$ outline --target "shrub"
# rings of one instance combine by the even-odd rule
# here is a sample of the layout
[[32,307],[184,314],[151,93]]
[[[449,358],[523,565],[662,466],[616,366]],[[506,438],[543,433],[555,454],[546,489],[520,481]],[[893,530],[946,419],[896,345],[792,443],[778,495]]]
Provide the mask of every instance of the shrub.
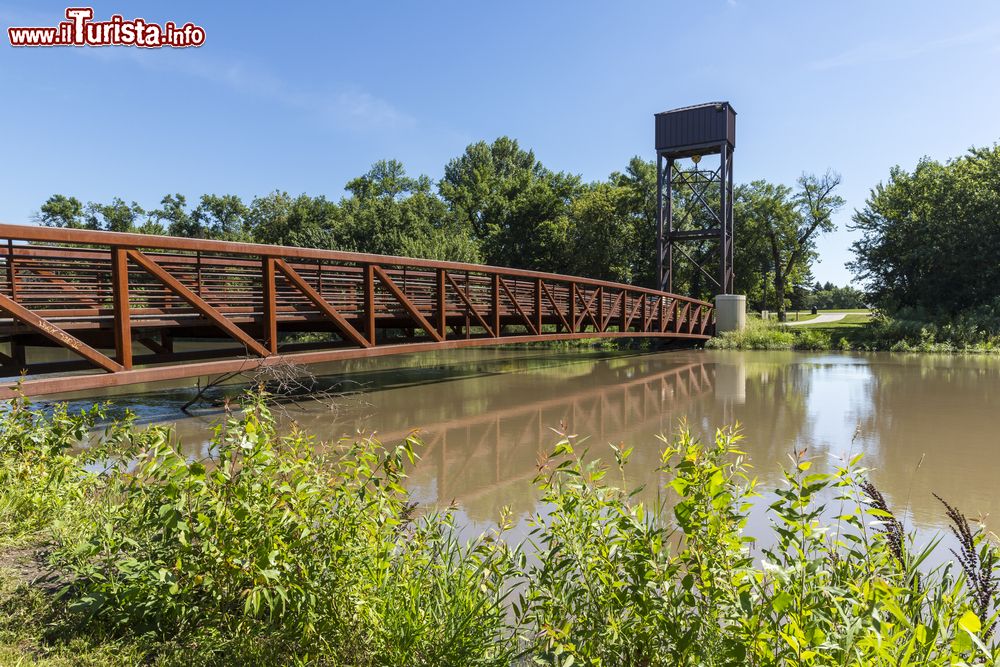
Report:
[[255,400],[239,419],[230,418],[215,436],[213,461],[189,461],[173,446],[168,429],[151,428],[119,450],[121,460],[100,478],[100,488],[79,520],[59,533],[55,562],[76,583],[66,593],[78,621],[197,653],[197,662],[260,663],[308,662],[320,656],[334,664],[371,665],[510,665],[516,644],[504,621],[505,588],[516,555],[495,535],[461,544],[449,511],[417,517],[402,484],[404,463],[414,461],[413,439],[388,450],[375,440],[364,439],[326,454],[300,432],[277,438],[268,410]]
[[[743,533],[755,487],[732,432],[718,431],[714,444],[702,446],[683,431],[674,444],[666,446],[659,471],[673,499],[668,505],[662,493],[648,508],[637,493],[605,483],[606,469],[584,462],[567,439],[556,451],[568,457],[550,466],[541,483],[552,512],[536,522],[539,566],[530,571],[524,618],[542,640],[538,650],[543,664],[632,665],[924,665],[993,664],[1000,654],[992,629],[996,621],[997,551],[982,528],[974,530],[958,510],[945,505],[959,547],[960,572],[951,564],[926,572],[919,570],[938,543],[913,553],[912,542],[880,494],[856,465],[860,456],[829,473],[813,471],[812,462],[799,456],[785,475],[784,485],[768,493],[773,545],[761,551],[759,566],[750,555],[749,540]],[[614,449],[619,470],[631,451]]]
[[828,350],[832,349],[832,339],[829,333],[821,330],[805,328],[799,331],[795,332],[794,348],[800,350]]
[[[849,266],[865,284],[870,302],[898,317],[902,307],[919,308],[934,316],[920,318],[926,321],[992,306],[997,314],[997,285],[1000,280],[1000,266],[996,261],[996,252],[1000,244],[1000,144],[985,148],[974,148],[964,155],[944,163],[923,159],[909,172],[899,167],[892,168],[887,181],[878,184],[871,192],[863,208],[855,212],[852,225],[861,235],[851,246],[856,258]],[[993,333],[1000,333],[1000,328],[992,328]]]
[[56,518],[75,507],[86,490],[89,477],[81,468],[81,461],[72,455],[70,450],[81,442],[103,414],[100,405],[77,415],[70,414],[65,405],[57,405],[49,415],[33,409],[24,397],[19,397],[7,403],[0,414],[0,543],[25,539],[50,524]]
[[741,331],[735,331],[725,332],[712,338],[706,343],[706,347],[713,349],[768,350],[783,350],[792,349],[795,341],[794,335],[783,326],[766,322],[756,318],[749,318],[746,327]]
[[[721,434],[713,447],[703,448],[686,433],[663,451],[660,471],[676,473],[666,486],[679,497],[672,510],[661,494],[651,509],[636,501],[635,494],[604,482],[606,470],[595,463],[585,464],[568,439],[560,443],[555,454],[566,457],[539,479],[550,513],[536,520],[534,535],[539,564],[529,575],[529,587],[524,614],[525,624],[542,638],[538,649],[544,664],[568,665],[573,660],[596,665],[664,665],[699,664],[697,657],[715,654],[720,660],[747,653],[722,632],[726,615],[739,607],[739,599],[751,576],[751,564],[742,530],[747,518],[741,511],[753,490],[739,458],[731,459],[733,438]],[[623,473],[632,449],[614,449],[618,470]],[[685,536],[675,550],[678,535]]]
[[891,317],[881,316],[873,319],[865,331],[866,346],[876,349],[904,352],[965,353],[994,353],[1000,351],[1000,331],[996,317],[982,309],[977,312],[969,311],[950,319],[931,319],[927,313],[916,309],[905,309]]

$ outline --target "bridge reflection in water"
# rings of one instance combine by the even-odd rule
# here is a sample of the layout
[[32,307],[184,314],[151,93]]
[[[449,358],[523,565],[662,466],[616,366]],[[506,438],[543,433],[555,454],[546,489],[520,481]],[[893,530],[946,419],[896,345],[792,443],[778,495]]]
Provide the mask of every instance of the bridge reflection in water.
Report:
[[[1000,414],[1000,358],[923,355],[699,351],[623,355],[581,350],[476,349],[343,362],[319,368],[334,390],[359,390],[332,403],[306,400],[284,408],[307,431],[326,441],[374,429],[385,443],[397,442],[416,427],[426,444],[408,482],[418,500],[428,505],[459,504],[459,523],[476,531],[495,523],[500,508],[507,504],[521,520],[539,508],[532,482],[538,460],[559,438],[552,428],[585,436],[593,454],[609,460],[608,442],[622,442],[635,448],[628,483],[653,489],[661,482],[655,472],[661,445],[654,436],[674,432],[681,417],[704,439],[718,427],[739,421],[747,438],[742,444],[765,490],[781,484],[781,468],[792,451],[805,451],[817,471],[829,471],[842,458],[864,451],[864,465],[890,502],[920,527],[940,528],[943,515],[932,490],[973,516],[1000,516],[1000,496],[994,492],[1000,457],[995,415]],[[175,421],[179,397],[176,393],[132,401],[146,421]],[[219,412],[214,410],[203,416],[177,422],[178,434],[196,456]],[[766,534],[769,519],[763,509],[751,514],[751,535]]]
[[457,502],[470,517],[481,521],[495,518],[496,508],[507,503],[518,513],[532,511],[535,497],[529,486],[537,472],[537,463],[560,438],[559,432],[580,436],[597,456],[609,458],[608,443],[638,444],[635,463],[647,471],[656,465],[656,442],[635,443],[633,436],[649,441],[651,433],[670,433],[698,400],[713,391],[715,369],[702,363],[689,363],[665,370],[658,364],[637,359],[621,364],[606,362],[595,365],[585,382],[563,384],[568,388],[547,399],[535,400],[422,428],[424,465],[416,470],[412,480],[423,489],[434,488],[433,497],[439,503]]
[[[635,471],[643,471],[641,482],[657,465],[660,444],[653,436],[675,432],[682,417],[688,419],[703,432],[733,417],[732,409],[744,393],[740,366],[708,362],[696,353],[684,351],[665,354],[609,354],[583,350],[553,351],[495,350],[455,351],[431,357],[422,354],[399,360],[413,362],[414,368],[363,360],[328,368],[338,372],[327,380],[336,389],[356,389],[355,380],[372,383],[358,393],[335,401],[335,407],[307,400],[289,408],[290,415],[308,432],[328,441],[377,428],[377,437],[385,443],[399,442],[416,428],[423,445],[409,484],[420,501],[440,506],[454,502],[474,521],[495,521],[500,507],[508,504],[521,517],[535,509],[537,496],[532,485],[539,459],[560,439],[557,430],[587,438],[585,445],[603,459],[609,456],[608,443],[624,442],[635,447]],[[177,423],[181,440],[192,443],[205,439],[205,419]]]

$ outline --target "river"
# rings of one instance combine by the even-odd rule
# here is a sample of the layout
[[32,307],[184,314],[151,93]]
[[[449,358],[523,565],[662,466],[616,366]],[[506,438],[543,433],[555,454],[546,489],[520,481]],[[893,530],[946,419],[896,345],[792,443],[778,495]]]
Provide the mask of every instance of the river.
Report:
[[[408,482],[418,502],[440,506],[456,503],[460,522],[469,530],[485,528],[495,521],[502,506],[509,506],[518,520],[517,535],[526,532],[526,519],[539,508],[532,481],[539,459],[559,440],[556,430],[586,438],[591,452],[611,459],[607,443],[624,443],[635,448],[630,482],[654,486],[660,483],[655,470],[661,444],[655,436],[675,432],[682,418],[702,437],[710,437],[716,427],[739,423],[755,473],[765,489],[779,484],[789,453],[803,450],[822,469],[853,453],[863,452],[871,477],[908,525],[927,535],[942,527],[944,515],[933,491],[973,517],[1000,512],[1000,494],[995,493],[1000,454],[1000,359],[982,356],[716,351],[687,350],[650,353],[501,348],[464,350],[346,362],[315,368],[323,389],[336,396],[298,399],[280,407],[283,421],[293,419],[325,442],[375,431],[384,442],[397,442],[415,429],[422,440],[421,457]],[[131,388],[111,397],[137,412],[144,423],[172,423],[182,444],[191,456],[203,455],[210,428],[222,415],[217,407],[200,406],[192,417],[178,410],[192,392],[180,386],[147,391]],[[751,532],[762,530],[763,515],[751,520]]]

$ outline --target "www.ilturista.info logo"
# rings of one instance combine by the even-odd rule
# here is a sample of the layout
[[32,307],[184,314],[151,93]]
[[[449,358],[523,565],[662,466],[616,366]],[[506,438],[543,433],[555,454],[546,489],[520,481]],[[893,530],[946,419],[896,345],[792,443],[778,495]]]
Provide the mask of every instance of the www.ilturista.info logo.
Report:
[[92,21],[94,13],[91,7],[73,7],[65,9],[66,20],[53,27],[8,27],[8,34],[11,45],[17,47],[86,46],[133,46],[145,48],[171,47],[175,48],[198,47],[205,43],[206,34],[205,29],[190,22],[178,27],[173,21],[161,25],[138,18],[126,20],[120,15],[114,15],[107,21]]

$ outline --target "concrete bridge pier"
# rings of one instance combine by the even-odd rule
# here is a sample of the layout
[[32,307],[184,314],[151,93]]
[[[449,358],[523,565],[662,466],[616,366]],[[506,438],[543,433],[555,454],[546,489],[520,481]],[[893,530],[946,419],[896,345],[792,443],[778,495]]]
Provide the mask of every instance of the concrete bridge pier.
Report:
[[722,333],[728,331],[742,331],[746,325],[746,295],[724,294],[715,296],[716,314],[716,333]]

